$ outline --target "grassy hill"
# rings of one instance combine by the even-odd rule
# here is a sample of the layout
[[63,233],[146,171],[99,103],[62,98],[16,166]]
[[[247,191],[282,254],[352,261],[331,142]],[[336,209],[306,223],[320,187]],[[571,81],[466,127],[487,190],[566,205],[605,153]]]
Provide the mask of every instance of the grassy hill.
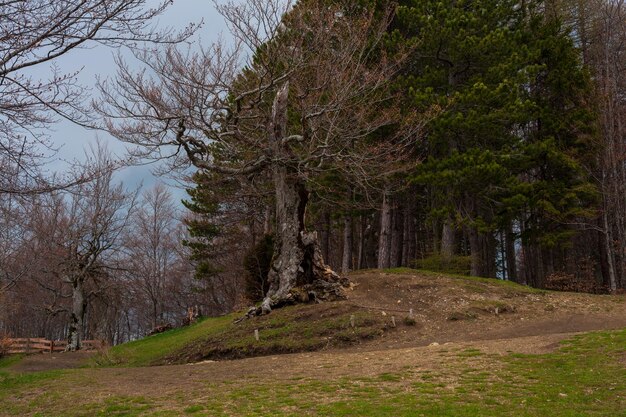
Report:
[[[233,323],[242,313],[233,314],[222,317],[205,319],[191,326],[173,330],[115,347],[94,359],[100,366],[138,366],[176,364],[211,360],[238,359],[248,357],[319,350],[334,347],[348,346],[378,337],[389,327],[377,314],[341,303],[332,304],[291,306],[278,310],[267,316],[251,319],[237,324]],[[259,330],[259,341],[255,337],[255,330]]]
[[[348,300],[335,303],[292,306],[277,310],[268,316],[252,318],[235,324],[234,320],[243,314],[237,313],[224,317],[205,319],[189,327],[178,329],[115,347],[95,360],[102,366],[141,366],[188,363],[310,351],[327,350],[357,346],[375,348],[408,345],[425,345],[435,342],[496,338],[501,335],[531,335],[535,333],[553,332],[559,321],[571,314],[588,316],[579,323],[581,328],[555,329],[563,332],[596,328],[592,318],[595,313],[623,307],[625,298],[540,291],[513,283],[490,279],[446,275],[406,269],[384,271],[362,271],[352,274],[351,278],[355,285],[348,293]],[[258,329],[259,341],[254,337]],[[536,325],[547,321],[543,327]]]

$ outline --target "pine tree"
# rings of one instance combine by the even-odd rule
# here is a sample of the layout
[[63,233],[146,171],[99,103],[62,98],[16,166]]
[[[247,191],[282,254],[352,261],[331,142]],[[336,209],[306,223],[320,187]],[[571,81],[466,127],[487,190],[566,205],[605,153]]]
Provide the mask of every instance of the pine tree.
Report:
[[549,248],[560,243],[572,232],[564,223],[583,214],[594,193],[580,166],[590,153],[589,143],[594,117],[585,101],[590,95],[589,81],[570,38],[557,20],[547,18],[542,14],[539,1],[525,2],[525,7],[520,7],[517,1],[487,0],[450,2],[432,1],[406,1],[398,11],[397,30],[415,44],[414,58],[400,84],[408,93],[415,107],[424,108],[436,104],[444,110],[429,125],[427,147],[428,158],[419,168],[414,181],[433,187],[435,216],[463,230],[472,252],[472,274],[496,277],[496,247],[507,243],[497,239],[497,230],[511,239],[521,238],[525,243]]
[[183,200],[183,204],[193,215],[185,220],[190,238],[184,242],[185,246],[189,247],[191,251],[190,259],[196,263],[196,278],[202,280],[209,279],[220,271],[212,262],[216,253],[215,241],[220,235],[220,228],[215,220],[221,213],[219,200],[215,188],[209,185],[210,174],[198,172],[192,178],[196,186],[187,190],[191,200]]

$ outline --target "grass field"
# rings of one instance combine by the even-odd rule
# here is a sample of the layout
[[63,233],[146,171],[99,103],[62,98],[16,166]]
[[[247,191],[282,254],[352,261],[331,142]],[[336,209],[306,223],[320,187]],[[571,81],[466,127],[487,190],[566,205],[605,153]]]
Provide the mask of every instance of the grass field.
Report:
[[[363,271],[351,276],[355,284],[348,301],[287,307],[234,325],[233,320],[243,313],[202,320],[196,324],[118,346],[84,361],[86,356],[67,354],[0,358],[0,416],[78,417],[105,416],[335,416],[532,417],[626,417],[626,331],[625,326],[626,301],[624,297],[545,292],[505,282],[401,269],[382,271]],[[404,319],[408,308],[415,309],[416,322],[409,326]],[[53,369],[58,366],[83,368],[26,372],[33,369]],[[259,330],[260,340],[255,340],[254,330]],[[390,325],[395,314],[397,327]]]
[[[554,353],[535,355],[510,354],[502,356],[482,353],[479,349],[439,349],[440,363],[429,370],[405,364],[403,371],[364,376],[353,375],[328,378],[289,377],[271,378],[251,372],[250,377],[215,381],[207,380],[200,386],[185,390],[184,377],[180,386],[149,395],[100,395],[97,387],[106,382],[96,369],[86,369],[15,375],[0,370],[0,415],[75,416],[177,416],[182,415],[205,416],[296,416],[309,415],[332,416],[517,416],[550,416],[559,417],[590,416],[626,416],[626,331],[585,333],[567,341]],[[76,387],[89,388],[90,397],[71,395]],[[114,383],[114,377],[107,373],[108,383]]]

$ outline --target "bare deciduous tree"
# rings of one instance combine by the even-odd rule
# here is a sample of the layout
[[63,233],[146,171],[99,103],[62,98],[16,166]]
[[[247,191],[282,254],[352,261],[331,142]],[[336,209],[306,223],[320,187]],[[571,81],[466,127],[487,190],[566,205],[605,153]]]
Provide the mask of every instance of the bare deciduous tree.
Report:
[[96,294],[86,293],[86,281],[92,281],[94,289],[98,287],[99,281],[105,280],[110,270],[115,268],[109,260],[120,250],[121,236],[129,221],[135,202],[136,193],[128,193],[121,184],[115,185],[112,178],[113,173],[105,168],[111,165],[111,161],[105,149],[100,148],[95,151],[96,163],[100,170],[107,173],[97,177],[93,180],[79,185],[71,190],[71,194],[57,201],[63,206],[57,218],[57,232],[48,236],[52,241],[52,262],[56,264],[54,272],[62,282],[71,288],[71,302],[67,350],[78,350],[81,346],[84,316],[90,297]]
[[554,1],[553,7],[555,13],[563,17],[573,29],[573,36],[581,50],[585,64],[590,68],[596,89],[596,101],[599,111],[600,137],[599,146],[600,150],[597,161],[596,179],[602,194],[601,216],[597,228],[602,235],[603,257],[602,263],[609,288],[612,292],[626,285],[626,124],[626,61],[626,2],[622,0],[577,0],[572,2]]
[[[76,49],[93,46],[97,43],[117,47],[123,45],[137,48],[142,42],[161,43],[174,43],[186,38],[194,28],[178,33],[168,29],[158,31],[151,20],[161,14],[171,2],[163,0],[150,9],[146,0],[62,0],[56,1],[38,0],[0,1],[0,168],[0,193],[27,193],[48,191],[79,181],[88,174],[82,173],[76,178],[65,178],[54,181],[44,175],[41,168],[47,161],[41,152],[53,154],[55,150],[44,130],[59,119],[66,119],[75,123],[92,126],[94,122],[84,110],[85,90],[77,81],[78,72],[64,73],[57,66],[58,59]],[[46,79],[35,76],[33,69],[49,66],[50,76]]]
[[169,286],[174,280],[176,274],[180,271],[181,253],[180,247],[181,243],[177,229],[181,225],[176,219],[176,212],[171,195],[161,183],[144,192],[140,203],[131,220],[130,226],[124,233],[125,256],[122,261],[129,279],[129,285],[137,295],[137,300],[147,300],[145,315],[150,318],[150,325],[154,328],[168,318],[164,316],[167,310],[165,306],[167,302]]
[[[302,1],[291,9],[289,2],[252,0],[240,5],[231,3],[219,8],[229,25],[237,43],[233,49],[217,43],[196,53],[170,48],[161,52],[138,54],[147,67],[138,73],[121,61],[117,78],[102,84],[103,101],[96,107],[108,118],[108,130],[121,140],[138,146],[137,150],[147,156],[162,158],[169,144],[175,152],[169,155],[174,166],[190,163],[201,169],[225,175],[250,177],[262,172],[269,173],[275,191],[276,241],[274,260],[269,277],[270,288],[266,299],[256,313],[267,313],[275,306],[313,297],[324,299],[342,296],[340,278],[325,265],[316,242],[316,234],[306,230],[305,214],[309,195],[308,186],[322,174],[333,170],[364,189],[394,170],[408,154],[405,150],[416,139],[420,124],[418,118],[400,118],[387,85],[398,70],[399,56],[387,56],[380,47],[393,11],[393,5],[377,11],[348,2]],[[383,141],[375,136],[376,132],[395,124]],[[246,58],[245,50],[253,51],[253,56]],[[400,127],[398,120],[409,121]]]

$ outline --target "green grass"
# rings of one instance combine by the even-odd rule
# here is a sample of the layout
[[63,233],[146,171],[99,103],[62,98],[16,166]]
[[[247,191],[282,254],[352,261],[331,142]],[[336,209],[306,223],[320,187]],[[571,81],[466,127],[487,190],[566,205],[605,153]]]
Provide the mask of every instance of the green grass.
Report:
[[23,359],[24,355],[18,354],[13,354],[15,355],[11,355],[1,358],[0,359],[0,369],[3,369],[15,364],[19,362]]
[[175,329],[131,342],[113,347],[109,351],[98,356],[94,360],[97,365],[106,366],[147,366],[181,349],[185,346],[205,337],[206,335],[221,331],[229,327],[236,315],[229,315],[217,318],[204,319],[190,326]]
[[[486,355],[474,348],[441,358],[441,364],[428,371],[410,366],[398,372],[365,377],[344,377],[324,380],[308,378],[278,378],[256,375],[243,379],[213,382],[207,381],[203,388],[188,389],[182,381],[178,392],[165,396],[158,392],[149,397],[117,396],[78,398],[66,394],[67,386],[82,380],[82,386],[93,382],[86,376],[95,370],[76,370],[11,379],[0,379],[0,402],[3,406],[0,415],[79,416],[268,416],[357,416],[380,417],[410,416],[457,417],[507,416],[514,417],[577,417],[584,416],[615,417],[626,416],[626,331],[598,332],[578,336],[568,341],[555,353],[539,355],[514,354],[506,356]],[[48,384],[43,393],[39,385],[52,377],[56,379],[56,384]]]
[[7,372],[0,372],[0,389],[13,389],[30,386],[46,380],[58,378],[63,375],[64,371],[54,370],[56,371],[51,371],[31,373],[15,374]]
[[[391,319],[381,316],[378,312],[366,311],[343,304],[328,303],[320,305],[302,305],[286,307],[275,311],[270,315],[249,319],[237,324],[233,323],[234,319],[240,317],[242,313],[216,318],[210,318],[188,327],[173,330],[132,342],[114,347],[94,359],[96,366],[141,366],[196,362],[204,360],[233,359],[257,356],[318,350],[325,348],[351,345],[380,336],[384,330],[391,330]],[[255,340],[254,330],[259,329],[259,341]],[[354,316],[354,329],[351,325],[350,316]]]
[[[381,336],[385,328],[390,330],[391,322],[376,312],[362,310],[343,304],[328,303],[319,305],[299,305],[287,307],[275,311],[268,315],[245,320],[237,324],[231,323],[207,333],[205,338],[188,345],[164,357],[160,363],[185,363],[206,360],[238,359],[247,357],[320,350],[329,347],[348,346],[370,339]],[[259,330],[259,341],[255,337],[255,330]],[[354,316],[354,327],[351,326],[351,316]]]
[[[277,382],[246,384],[205,402],[205,415],[263,416],[271,413],[275,415],[370,416],[547,416],[563,417],[594,416],[626,416],[626,371],[621,361],[626,353],[626,331],[608,333],[595,333],[579,337],[571,341],[558,353],[543,355],[517,355],[501,358],[489,358],[495,363],[485,370],[478,363],[482,354],[474,349],[463,352],[453,368],[429,374],[427,381],[421,380],[421,370],[412,370],[399,374],[383,374],[376,378],[343,378],[337,381],[308,380],[296,384]],[[219,391],[223,390],[219,384],[210,388]]]

